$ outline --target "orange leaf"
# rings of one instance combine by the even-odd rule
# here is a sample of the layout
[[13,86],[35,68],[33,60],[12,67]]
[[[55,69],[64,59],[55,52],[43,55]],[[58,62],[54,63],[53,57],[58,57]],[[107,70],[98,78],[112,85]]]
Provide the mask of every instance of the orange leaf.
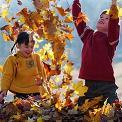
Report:
[[3,67],[4,66],[0,65],[0,73],[3,71]]
[[65,34],[65,36],[68,40],[72,40],[73,39],[73,35],[68,33],[69,34]]
[[78,16],[76,22],[77,27],[78,26],[80,22],[85,21],[83,22],[87,22],[88,19],[86,15],[85,14],[80,12]]
[[62,17],[63,16],[64,16],[68,13],[61,7],[56,7],[56,8]]
[[73,22],[73,20],[72,16],[69,16],[65,18],[64,22],[69,23]]

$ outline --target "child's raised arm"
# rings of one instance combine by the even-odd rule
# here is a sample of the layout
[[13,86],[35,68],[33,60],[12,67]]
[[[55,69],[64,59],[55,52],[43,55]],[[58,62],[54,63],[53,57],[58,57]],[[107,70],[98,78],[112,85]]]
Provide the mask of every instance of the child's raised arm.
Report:
[[85,38],[89,33],[89,29],[91,32],[91,30],[87,25],[86,27],[87,17],[81,10],[81,5],[79,1],[80,0],[74,0],[73,3],[72,8],[72,12],[74,23],[76,27],[78,33],[80,37],[84,44]]
[[110,49],[114,50],[112,52],[112,56],[114,56],[114,52],[116,48],[117,44],[118,46],[119,39],[120,27],[119,22],[118,11],[117,4],[117,0],[112,0],[112,2],[109,13],[110,17],[108,29],[108,33],[109,45],[113,47]]
[[81,11],[81,3],[80,5],[79,0],[74,0],[73,2],[72,9],[72,13],[74,22],[76,19],[77,21],[77,18],[79,14]]

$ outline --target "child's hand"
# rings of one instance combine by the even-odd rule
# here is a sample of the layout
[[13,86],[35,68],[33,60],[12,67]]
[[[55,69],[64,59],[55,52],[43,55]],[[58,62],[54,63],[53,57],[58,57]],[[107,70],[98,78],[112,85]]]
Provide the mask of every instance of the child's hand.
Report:
[[112,5],[116,5],[117,4],[117,0],[112,0]]
[[36,85],[42,85],[43,81],[44,80],[38,77],[34,80],[36,80]]

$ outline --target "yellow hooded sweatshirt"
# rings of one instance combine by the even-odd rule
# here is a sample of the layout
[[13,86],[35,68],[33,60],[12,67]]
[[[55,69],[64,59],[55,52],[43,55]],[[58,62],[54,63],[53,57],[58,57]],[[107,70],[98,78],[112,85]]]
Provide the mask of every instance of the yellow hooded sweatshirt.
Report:
[[40,60],[40,58],[38,54],[33,54],[28,58],[23,57],[19,51],[17,54],[9,56],[6,61],[3,67],[3,73],[1,81],[1,91],[6,91],[10,90],[11,92],[24,93],[28,94],[29,93],[39,93],[39,87],[41,86],[36,85],[36,83],[35,79],[40,76],[43,80],[46,80],[46,76],[43,64]]

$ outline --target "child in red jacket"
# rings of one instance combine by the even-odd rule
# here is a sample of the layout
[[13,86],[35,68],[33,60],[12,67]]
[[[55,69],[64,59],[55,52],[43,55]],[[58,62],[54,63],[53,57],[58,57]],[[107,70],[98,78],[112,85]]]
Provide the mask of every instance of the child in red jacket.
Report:
[[105,99],[108,98],[108,103],[112,103],[118,99],[116,92],[117,88],[118,88],[115,83],[114,72],[113,73],[112,61],[116,48],[118,44],[120,26],[118,24],[119,22],[117,4],[116,6],[117,0],[112,0],[112,4],[110,9],[109,12],[107,11],[102,12],[96,26],[97,30],[95,31],[86,25],[86,17],[81,11],[81,5],[78,0],[74,0],[72,8],[73,19],[78,33],[83,43],[82,56],[82,61],[79,76],[79,78],[85,79],[85,84],[88,88],[88,90],[85,95],[84,97],[79,97],[78,103],[79,107],[84,101],[84,100],[88,98],[88,99],[96,97],[102,95]]

